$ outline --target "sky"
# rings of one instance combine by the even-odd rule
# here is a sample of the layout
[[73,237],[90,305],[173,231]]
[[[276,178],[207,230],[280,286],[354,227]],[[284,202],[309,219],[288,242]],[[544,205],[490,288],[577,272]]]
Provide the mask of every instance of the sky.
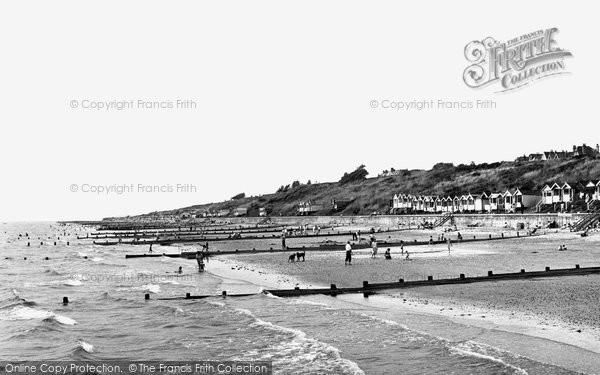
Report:
[[[593,1],[568,4],[556,1],[503,2],[457,1],[301,1],[158,2],[146,1],[54,1],[3,2],[0,6],[0,29],[3,53],[0,62],[0,154],[3,176],[0,186],[0,220],[90,220],[176,208],[228,199],[241,192],[251,195],[270,193],[293,181],[338,181],[342,174],[364,163],[372,177],[388,168],[428,169],[438,162],[476,163],[515,159],[519,155],[553,149],[569,149],[575,144],[595,145],[600,142],[597,129],[598,50]],[[501,43],[539,29],[558,28],[555,40],[559,47],[571,51],[574,57],[564,59],[568,73],[544,79],[520,89],[498,93],[499,84],[473,89],[463,82],[463,72],[470,64],[463,55],[467,43],[492,36]],[[495,101],[495,108],[401,110],[389,108],[391,102],[425,101],[438,102]]]

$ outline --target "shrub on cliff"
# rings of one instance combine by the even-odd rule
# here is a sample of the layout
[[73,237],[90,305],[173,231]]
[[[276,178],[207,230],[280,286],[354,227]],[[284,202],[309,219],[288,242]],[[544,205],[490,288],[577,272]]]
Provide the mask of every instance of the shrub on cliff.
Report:
[[365,165],[360,165],[357,169],[350,173],[345,173],[339,181],[341,185],[358,182],[365,180],[367,175],[369,174],[365,167]]

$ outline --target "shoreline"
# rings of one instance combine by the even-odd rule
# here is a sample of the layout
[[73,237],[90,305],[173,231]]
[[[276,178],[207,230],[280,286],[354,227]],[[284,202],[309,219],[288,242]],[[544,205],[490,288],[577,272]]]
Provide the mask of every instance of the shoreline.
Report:
[[[227,255],[210,261],[206,271],[213,275],[226,280],[238,280],[248,283],[257,287],[256,293],[260,293],[264,289],[292,289],[297,286],[301,288],[321,288],[326,286],[316,283],[306,282],[298,278],[288,275],[280,273],[276,273],[258,266],[248,263],[240,262],[239,260],[233,259],[231,255]],[[228,285],[227,281],[223,284]]]

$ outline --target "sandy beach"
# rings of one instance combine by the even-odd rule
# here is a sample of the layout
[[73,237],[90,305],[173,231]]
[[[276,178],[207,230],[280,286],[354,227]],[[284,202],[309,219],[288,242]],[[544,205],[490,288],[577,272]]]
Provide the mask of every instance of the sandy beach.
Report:
[[[502,281],[474,284],[421,287],[383,292],[387,300],[370,297],[368,304],[393,304],[392,312],[435,316],[469,327],[477,327],[494,332],[481,340],[534,359],[564,366],[579,371],[593,373],[600,367],[600,312],[592,301],[600,300],[600,276],[592,275],[513,281]],[[578,263],[581,267],[598,266],[600,257],[600,236],[596,234],[586,237],[560,230],[538,237],[529,237],[513,240],[453,244],[449,253],[446,245],[404,247],[411,253],[408,261],[398,248],[391,248],[392,260],[384,260],[385,247],[380,247],[378,256],[372,260],[370,250],[354,251],[352,266],[344,266],[344,252],[307,252],[305,262],[288,262],[287,254],[267,254],[237,255],[218,257],[211,271],[228,277],[249,280],[259,288],[327,287],[333,283],[341,287],[360,286],[364,280],[372,283],[404,280],[421,280],[432,274],[435,278],[456,277],[461,273],[471,276],[484,275],[490,270],[494,272],[517,272],[521,269],[542,270],[547,266],[553,268],[572,268]],[[403,238],[436,238],[440,231],[423,230],[402,232]],[[461,231],[464,237],[489,233],[499,233],[500,230],[475,228]],[[339,296],[335,299],[363,304],[365,299],[361,296]],[[420,329],[428,331],[429,325],[412,322]],[[538,349],[533,350],[531,342],[541,338],[544,342],[535,344]],[[538,350],[540,345],[548,345],[548,351]],[[567,251],[558,251],[560,245],[566,245]],[[465,338],[455,332],[447,335]],[[514,335],[526,338],[514,341]],[[513,335],[508,338],[501,333]],[[553,343],[561,343],[556,348]]]

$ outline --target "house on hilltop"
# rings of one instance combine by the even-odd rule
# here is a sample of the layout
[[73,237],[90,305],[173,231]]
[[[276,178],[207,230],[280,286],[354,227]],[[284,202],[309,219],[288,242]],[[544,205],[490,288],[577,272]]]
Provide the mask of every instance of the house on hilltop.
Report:
[[574,145],[571,152],[564,151],[558,151],[552,150],[541,153],[534,153],[527,155],[520,156],[515,159],[515,162],[529,162],[538,161],[559,160],[563,160],[575,157],[583,156],[587,156],[600,155],[600,146],[598,143],[595,148],[588,146],[585,143],[580,146]]
[[573,146],[573,152],[572,157],[580,156],[593,155],[600,154],[600,145],[598,144],[597,144],[595,149],[591,147],[587,146],[585,143],[581,146]]

